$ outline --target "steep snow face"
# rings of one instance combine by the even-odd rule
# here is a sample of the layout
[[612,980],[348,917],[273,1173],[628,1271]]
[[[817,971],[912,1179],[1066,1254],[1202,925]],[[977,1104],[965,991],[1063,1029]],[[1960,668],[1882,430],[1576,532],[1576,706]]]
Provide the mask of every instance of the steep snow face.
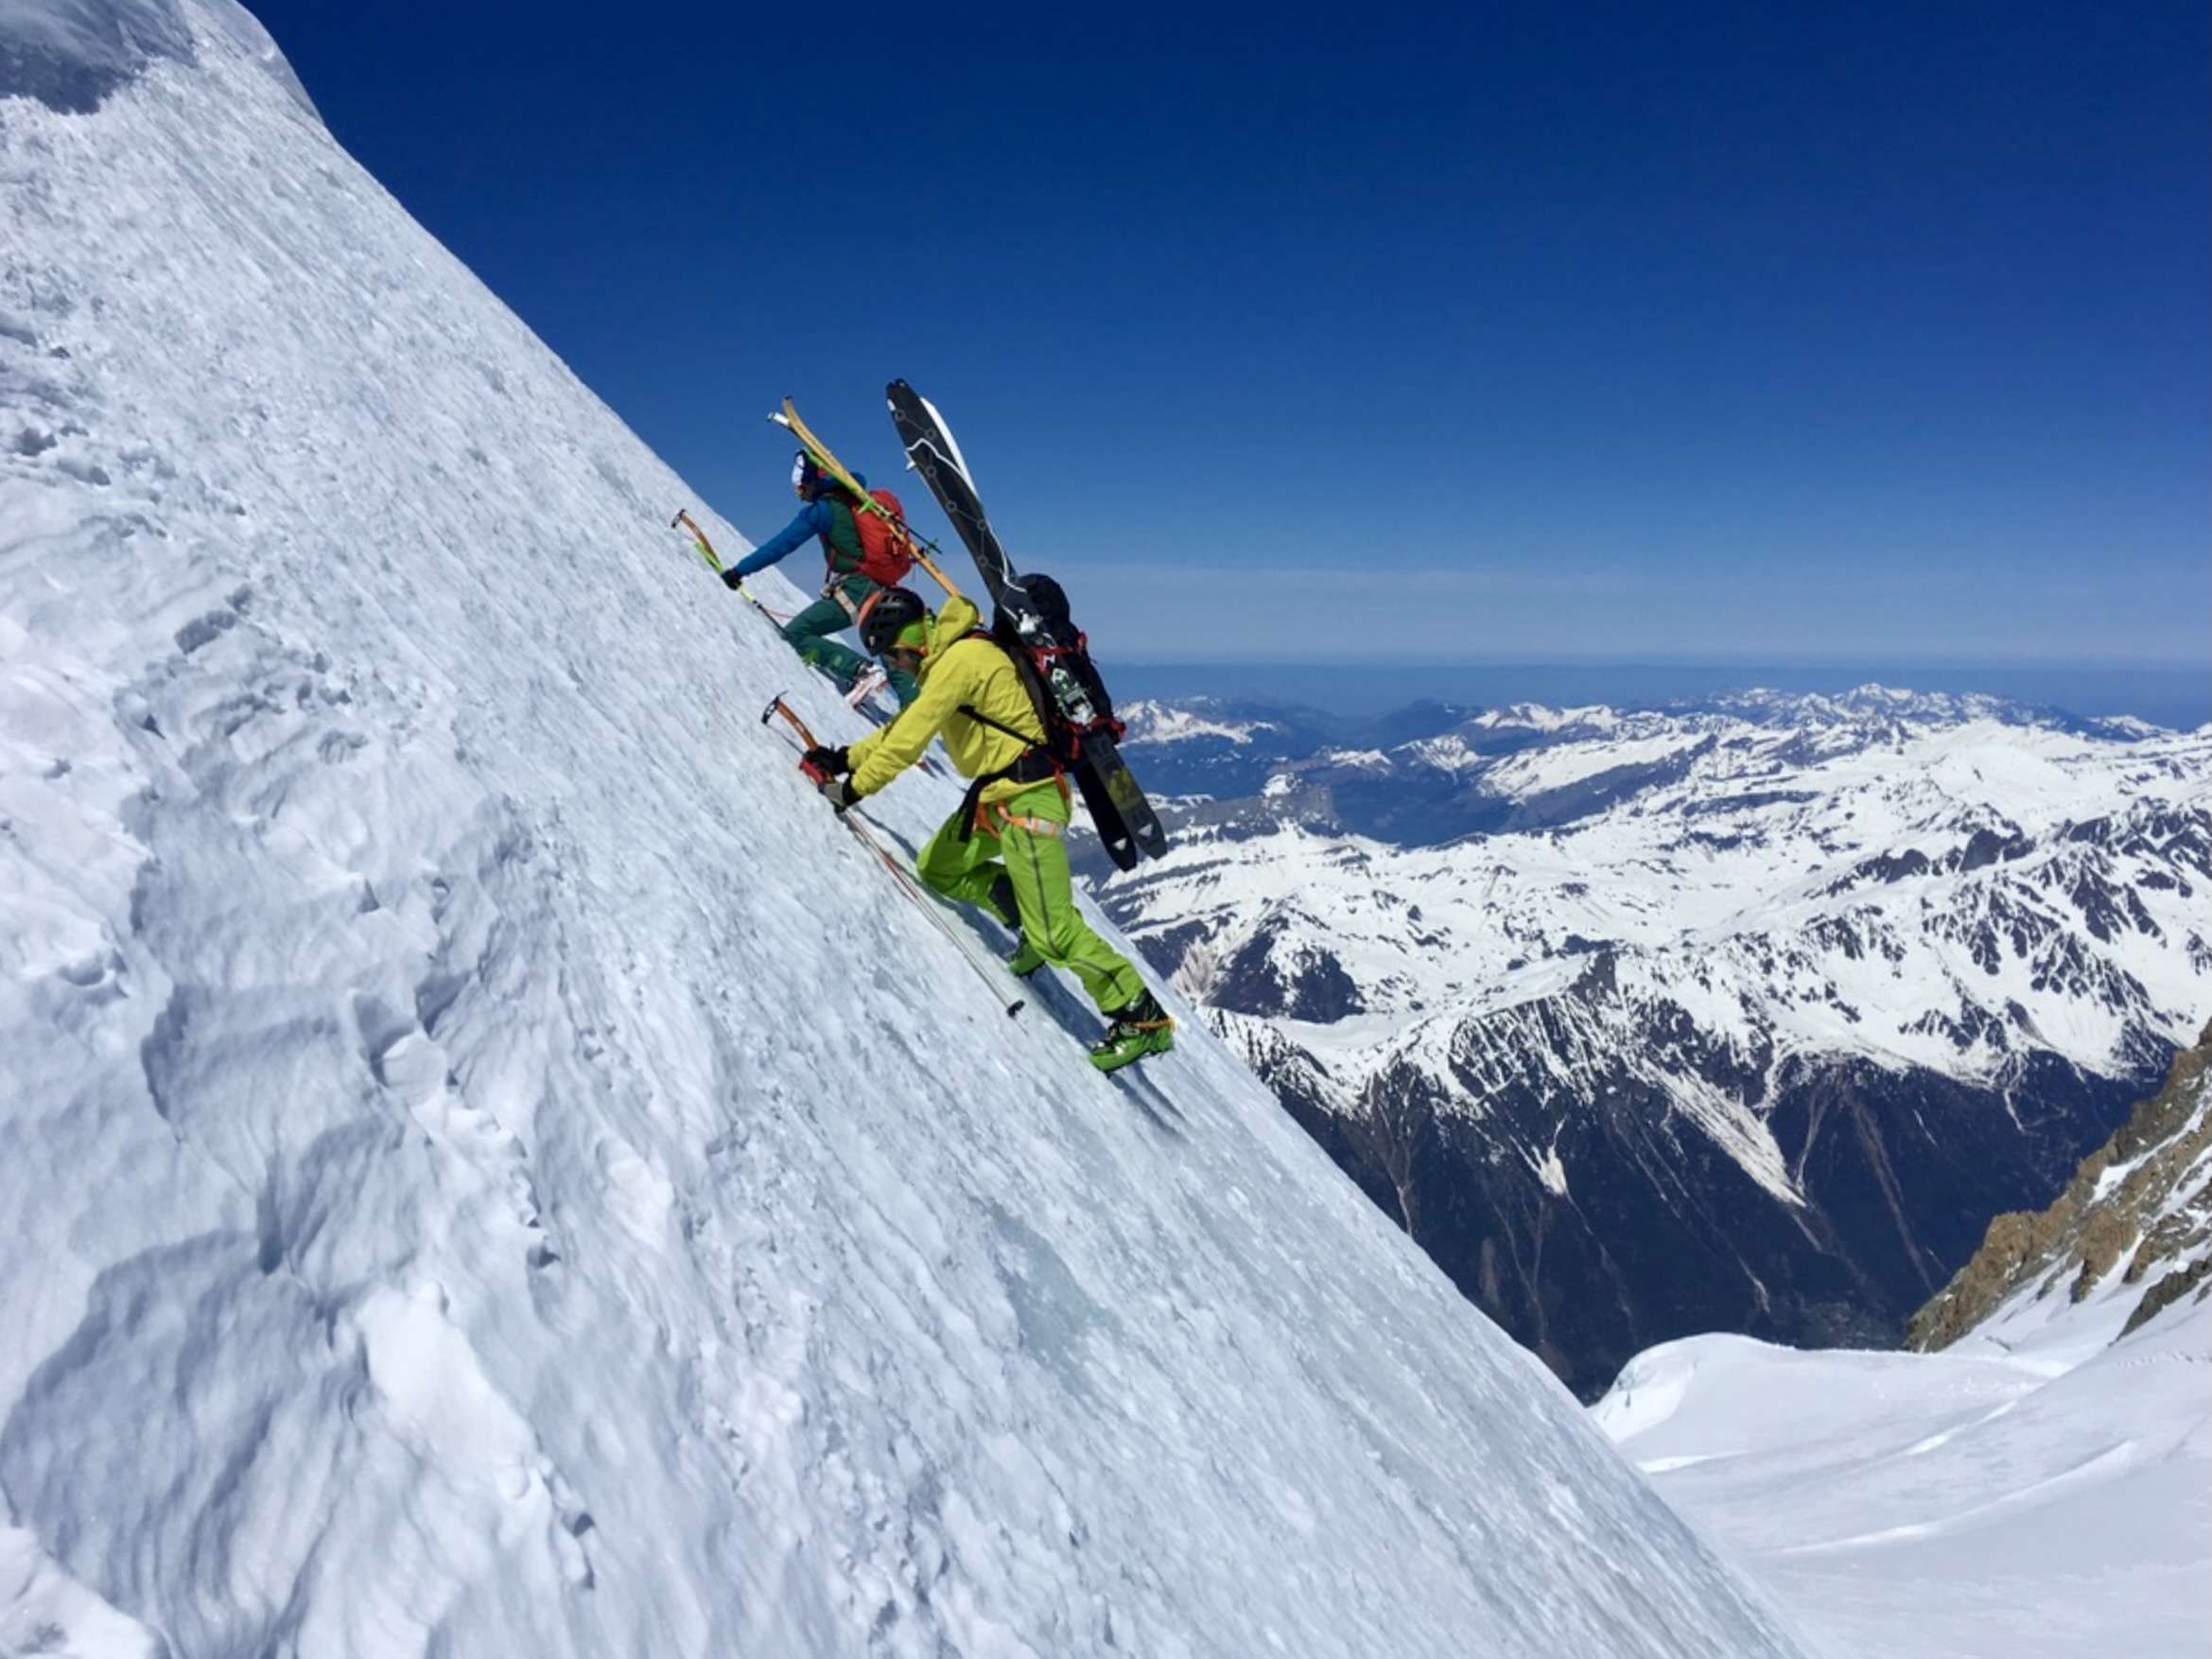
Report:
[[194,26],[220,34],[229,52],[255,61],[309,114],[314,108],[288,64],[260,24],[234,0],[197,0],[197,9],[189,18],[181,0],[0,0],[0,99],[26,96],[62,113],[88,113],[159,61],[197,61]]
[[[759,707],[787,685],[832,741],[861,728],[665,530],[689,493],[541,345],[350,162],[220,16],[184,6],[191,53],[151,61],[90,114],[0,100],[0,1646],[115,1654],[1403,1654],[1781,1655],[1801,1650],[1531,1366],[1348,1185],[1189,1012],[1178,1050],[1116,1085],[1083,1062],[1090,1012],[1051,985],[1017,1022],[807,792]],[[915,776],[882,801],[884,831],[911,847],[956,800],[948,781]]]

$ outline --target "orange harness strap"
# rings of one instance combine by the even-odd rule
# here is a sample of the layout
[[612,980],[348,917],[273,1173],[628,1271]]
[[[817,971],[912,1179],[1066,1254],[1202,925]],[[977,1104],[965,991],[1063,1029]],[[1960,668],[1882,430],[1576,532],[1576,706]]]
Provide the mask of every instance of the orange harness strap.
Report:
[[[1019,827],[1034,834],[1049,838],[1064,838],[1068,827],[1058,822],[1030,815],[1014,813],[1003,801],[979,802],[974,818],[974,829],[998,838],[1009,827]],[[1063,776],[1054,778],[1064,800],[1068,798],[1068,786]]]

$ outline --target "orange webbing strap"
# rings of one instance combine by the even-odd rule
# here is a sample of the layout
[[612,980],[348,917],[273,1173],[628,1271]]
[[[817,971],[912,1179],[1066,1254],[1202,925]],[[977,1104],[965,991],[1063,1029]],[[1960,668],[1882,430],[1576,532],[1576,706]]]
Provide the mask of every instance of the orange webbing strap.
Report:
[[1067,833],[1067,827],[1054,821],[1012,812],[1003,801],[980,802],[975,816],[975,829],[998,838],[1008,827],[1019,827],[1034,834],[1049,838],[1061,838]]

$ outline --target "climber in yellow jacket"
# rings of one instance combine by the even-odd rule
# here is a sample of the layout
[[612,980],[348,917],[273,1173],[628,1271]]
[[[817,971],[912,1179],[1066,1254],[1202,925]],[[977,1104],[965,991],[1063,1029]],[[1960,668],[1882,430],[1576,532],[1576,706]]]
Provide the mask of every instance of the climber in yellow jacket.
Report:
[[862,620],[862,639],[871,655],[915,676],[919,693],[893,723],[846,749],[816,749],[807,759],[828,777],[821,791],[839,812],[884,788],[940,737],[955,768],[973,782],[958,812],[937,830],[916,858],[916,872],[927,886],[955,900],[988,905],[1020,934],[1009,969],[1024,978],[1047,964],[1071,969],[1111,1024],[1090,1054],[1092,1063],[1106,1072],[1173,1046],[1173,1023],[1133,966],[1091,929],[1074,903],[1065,837],[1071,815],[1068,785],[1044,750],[1044,725],[1013,657],[983,629],[974,604],[954,595],[935,618],[911,590],[895,587],[884,592]]

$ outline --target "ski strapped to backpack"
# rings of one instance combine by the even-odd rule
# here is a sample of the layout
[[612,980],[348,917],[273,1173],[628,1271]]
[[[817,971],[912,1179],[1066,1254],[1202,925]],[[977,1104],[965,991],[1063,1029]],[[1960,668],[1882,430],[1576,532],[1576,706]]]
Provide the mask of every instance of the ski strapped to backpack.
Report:
[[[950,596],[959,597],[960,591],[928,554],[937,550],[909,528],[897,497],[887,490],[868,491],[823,444],[800,417],[792,399],[785,398],[781,410],[767,417],[791,432],[821,469],[828,474],[850,498],[856,529],[861,535],[863,558],[862,572],[885,585],[897,585],[916,563]],[[897,556],[904,560],[896,577],[879,577],[866,567],[871,533],[884,546],[897,549]]]
[[1048,574],[1011,576],[1006,585],[1014,590],[995,612],[991,629],[976,631],[1002,649],[1014,664],[1044,736],[1042,740],[1018,731],[965,703],[959,712],[1029,746],[1011,766],[974,780],[964,815],[962,838],[966,839],[985,784],[1004,779],[1026,783],[1064,777],[1086,765],[1087,743],[1100,735],[1118,742],[1126,728],[1114,713],[1110,695],[1089,655],[1087,635],[1074,626],[1064,589]]
[[900,585],[912,569],[915,559],[913,540],[906,528],[903,507],[895,494],[885,487],[866,492],[876,511],[853,510],[854,526],[861,547],[859,572],[884,588]]
[[1072,776],[1106,853],[1120,869],[1131,869],[1142,856],[1162,857],[1168,845],[1165,829],[1117,747],[1120,725],[1088,652],[1087,638],[1071,623],[1064,592],[1049,577],[1017,577],[981,503],[965,458],[938,411],[907,382],[896,379],[886,389],[889,407],[910,466],[925,480],[965,543],[997,608],[992,635],[1025,671],[1034,701],[1041,691],[1044,747],[1063,776]]

